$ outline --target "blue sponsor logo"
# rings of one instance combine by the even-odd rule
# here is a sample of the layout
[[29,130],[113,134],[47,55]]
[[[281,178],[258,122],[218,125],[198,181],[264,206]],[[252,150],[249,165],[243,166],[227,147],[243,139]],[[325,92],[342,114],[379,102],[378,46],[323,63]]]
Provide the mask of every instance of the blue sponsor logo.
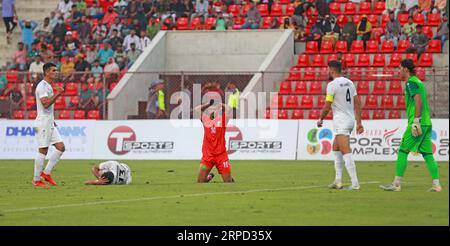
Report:
[[[34,128],[32,127],[7,127],[6,130],[6,136],[9,137],[18,137],[35,136],[36,132]],[[67,137],[86,137],[86,132],[85,134],[86,127],[58,127],[58,129],[61,135]]]

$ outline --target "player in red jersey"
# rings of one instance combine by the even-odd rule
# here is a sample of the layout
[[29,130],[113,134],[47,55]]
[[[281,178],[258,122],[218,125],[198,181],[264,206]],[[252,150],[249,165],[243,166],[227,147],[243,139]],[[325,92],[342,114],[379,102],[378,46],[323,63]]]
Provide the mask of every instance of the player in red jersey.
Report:
[[208,182],[214,177],[214,173],[210,173],[211,169],[215,166],[221,175],[224,182],[235,182],[231,175],[231,168],[226,148],[225,134],[226,130],[226,126],[229,120],[228,116],[232,109],[226,105],[221,103],[215,103],[215,100],[210,100],[210,103],[197,106],[195,110],[197,114],[201,113],[200,116],[204,129],[204,135],[202,149],[202,158],[198,175],[197,182],[202,183]]

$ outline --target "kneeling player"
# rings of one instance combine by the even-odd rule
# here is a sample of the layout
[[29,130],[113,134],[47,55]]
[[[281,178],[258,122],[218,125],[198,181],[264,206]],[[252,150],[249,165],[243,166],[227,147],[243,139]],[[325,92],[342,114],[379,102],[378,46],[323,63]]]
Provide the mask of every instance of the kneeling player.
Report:
[[219,103],[215,104],[213,99],[209,104],[198,105],[195,109],[196,112],[201,114],[200,118],[204,128],[204,135],[202,149],[202,158],[198,175],[197,182],[202,183],[208,182],[215,176],[210,171],[215,165],[224,182],[235,182],[231,175],[231,168],[226,148],[225,134],[226,130],[226,126],[229,120],[228,116],[231,109],[226,105]]
[[92,168],[92,172],[97,179],[84,182],[87,185],[98,185],[119,184],[130,184],[132,180],[130,167],[124,163],[120,163],[116,161],[107,161],[102,163],[94,165]]

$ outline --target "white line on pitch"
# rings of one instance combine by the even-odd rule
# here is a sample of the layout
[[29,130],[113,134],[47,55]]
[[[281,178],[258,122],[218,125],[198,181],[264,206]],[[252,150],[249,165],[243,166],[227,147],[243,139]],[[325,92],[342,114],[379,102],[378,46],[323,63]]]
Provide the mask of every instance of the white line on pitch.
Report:
[[[161,196],[141,198],[133,199],[119,200],[103,201],[82,203],[66,204],[51,206],[40,207],[36,207],[17,209],[6,210],[0,211],[3,213],[22,212],[38,210],[54,209],[59,208],[73,207],[94,205],[98,205],[109,204],[130,202],[143,201],[157,200],[166,199],[183,198],[188,197],[195,197],[216,195],[233,194],[251,193],[264,192],[276,191],[297,190],[318,188],[325,187],[322,185],[317,185],[315,186],[301,186],[295,187],[275,188],[257,189],[240,191],[218,192],[203,193],[187,194],[183,194],[168,196]],[[372,184],[381,183],[378,181],[371,181],[367,182],[362,182],[359,184]]]

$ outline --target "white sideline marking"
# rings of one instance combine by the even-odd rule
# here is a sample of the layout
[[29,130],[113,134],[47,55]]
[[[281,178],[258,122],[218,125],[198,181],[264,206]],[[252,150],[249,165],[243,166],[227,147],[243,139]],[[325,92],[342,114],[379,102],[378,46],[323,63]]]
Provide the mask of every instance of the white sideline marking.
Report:
[[[317,188],[322,188],[327,186],[321,185],[317,185],[315,186],[300,186],[296,187],[274,188],[259,189],[239,191],[220,192],[200,193],[188,194],[184,194],[168,196],[161,196],[131,199],[121,200],[102,201],[94,202],[78,203],[57,205],[53,206],[40,207],[36,207],[17,209],[6,210],[0,211],[4,213],[21,212],[39,210],[52,209],[72,207],[109,204],[130,202],[155,200],[181,198],[190,197],[209,196],[214,195],[235,194],[250,193],[265,192],[274,191],[297,190]],[[359,184],[372,184],[381,183],[378,181],[371,181],[367,182],[362,182]]]

